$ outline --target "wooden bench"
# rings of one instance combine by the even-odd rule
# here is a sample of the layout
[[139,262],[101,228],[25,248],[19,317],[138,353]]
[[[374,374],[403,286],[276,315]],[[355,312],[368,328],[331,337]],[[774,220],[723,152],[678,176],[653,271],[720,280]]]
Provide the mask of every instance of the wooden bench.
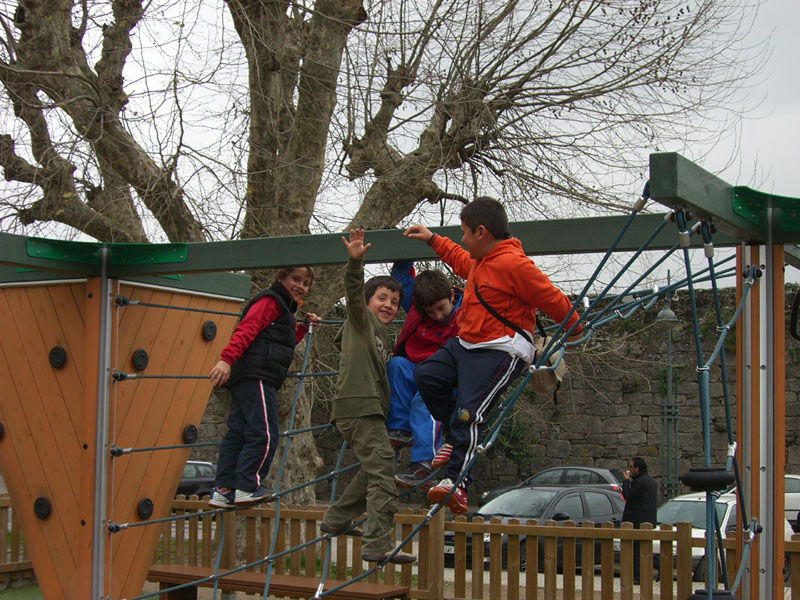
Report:
[[[213,569],[208,567],[172,564],[169,565],[152,565],[148,572],[147,579],[159,583],[161,590],[213,576]],[[355,582],[323,598],[340,599],[382,599],[393,598],[410,599],[409,587],[384,584]],[[319,579],[305,577],[273,574],[270,578],[269,596],[285,596],[295,598],[313,598],[319,586]],[[264,589],[266,574],[253,572],[241,571],[217,579],[218,589],[228,591],[240,591],[248,593],[262,594]],[[197,585],[166,593],[167,600],[197,600]],[[327,579],[324,590],[330,590],[343,582]],[[210,580],[197,584],[206,587],[213,587],[215,582]]]

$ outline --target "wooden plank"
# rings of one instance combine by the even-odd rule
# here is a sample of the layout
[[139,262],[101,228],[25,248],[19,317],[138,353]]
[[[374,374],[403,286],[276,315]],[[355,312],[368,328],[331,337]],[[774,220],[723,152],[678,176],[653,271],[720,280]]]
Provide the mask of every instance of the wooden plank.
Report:
[[[557,583],[556,579],[557,567],[557,541],[556,537],[552,535],[548,535],[544,541],[544,574],[545,578],[544,589],[545,599],[554,599],[556,596]],[[555,521],[549,520],[544,523],[545,526],[555,528],[557,525]]]
[[[182,433],[186,424],[199,424],[211,390],[210,381],[197,379],[145,380],[119,382],[116,387],[123,390],[121,403],[129,406],[119,430],[119,445],[138,447],[153,445],[157,446],[183,443]],[[145,348],[151,358],[146,373],[173,375],[183,374],[197,375],[198,365],[206,367],[227,341],[226,329],[232,329],[235,317],[222,317],[226,320],[217,330],[224,335],[209,341],[202,336],[201,325],[210,318],[206,312],[176,311],[154,307],[131,307],[126,323],[139,319],[149,326],[126,325],[125,333],[119,333],[120,346],[128,348],[122,371],[133,372],[131,357],[134,350],[142,346],[139,340],[123,341],[124,335],[143,335],[152,346]],[[155,504],[154,517],[158,517],[168,506],[189,453],[188,448],[169,452],[126,457],[127,468],[123,479],[128,484],[128,488],[119,487],[115,492],[115,503],[122,515],[129,514],[135,521],[135,501],[141,497],[150,497]],[[129,289],[122,287],[119,293],[137,300],[141,294],[145,302],[203,310],[217,310],[238,311],[238,303],[205,297],[139,288]],[[143,580],[148,565],[141,557],[147,554],[154,540],[153,535],[142,528],[139,536],[126,535],[126,543],[118,548],[116,558],[120,564],[133,564],[129,571],[132,581],[127,589],[133,590]],[[163,478],[157,481],[146,476],[153,472],[164,473]]]
[[[290,525],[289,530],[290,540],[289,544],[292,549],[300,546],[302,540],[301,535],[301,521],[296,518],[290,519]],[[300,569],[301,563],[300,559],[302,553],[299,551],[295,551],[290,554],[290,575],[296,576],[300,576]]]
[[[507,565],[506,569],[507,577],[507,596],[508,600],[519,600],[519,594],[520,586],[519,582],[520,568],[520,538],[518,534],[508,534],[507,539]],[[519,520],[515,519],[510,519],[508,524],[519,524]]]
[[[672,540],[667,540],[661,539],[659,546],[660,592],[661,600],[673,600],[674,596],[673,585],[674,572],[673,565],[673,545]],[[660,531],[672,532],[672,524],[662,524],[658,527]]]
[[[631,600],[633,596],[633,563],[634,543],[631,537],[622,537],[620,541],[620,593],[622,600]],[[620,525],[620,532],[632,532],[633,526],[631,522],[625,522]]]
[[581,547],[581,596],[582,600],[592,600],[594,597],[594,573],[595,549],[594,538],[592,536],[595,525],[592,521],[584,521],[581,525],[583,529],[586,529],[586,537],[582,538]]
[[[5,430],[0,445],[0,465],[9,491],[14,497],[17,506],[32,506],[35,498],[44,496],[54,500],[47,486],[47,477],[39,453],[39,445],[45,441],[36,434],[43,427],[44,416],[35,414],[37,406],[42,413],[41,401],[34,404],[28,402],[29,391],[36,388],[34,374],[27,359],[17,326],[23,318],[15,307],[21,306],[23,290],[19,288],[0,289],[0,321],[3,325],[4,333],[0,338],[0,373],[6,386],[4,393],[0,399],[0,414]],[[25,530],[33,561],[42,572],[40,583],[42,589],[56,595],[64,594],[62,583],[76,571],[74,551],[75,545],[67,537],[57,514],[47,522],[37,519],[31,511],[14,511],[15,518],[19,516]]]
[[[536,600],[538,597],[538,565],[539,561],[538,544],[538,536],[530,534],[526,535],[526,575],[525,579],[526,583],[526,600]],[[538,524],[538,520],[527,520],[525,524],[534,526]]]
[[[576,568],[575,564],[576,554],[576,540],[572,537],[564,537],[562,540],[562,552],[563,594],[565,598],[574,598],[575,594],[575,578]],[[575,521],[567,521],[563,523],[563,527],[576,527]]]
[[[63,389],[55,382],[59,374],[49,363],[48,356],[52,344],[48,344],[48,339],[55,341],[58,336],[47,333],[60,331],[57,318],[53,313],[45,287],[34,286],[18,288],[8,296],[9,307],[15,318],[13,326],[18,332],[19,345],[13,359],[27,362],[31,379],[26,374],[26,387],[21,405],[30,428],[34,435],[39,461],[48,467],[43,469],[45,490],[39,494],[49,498],[64,524],[77,522],[78,500],[78,481],[68,475],[78,472],[81,451],[69,412],[71,406],[76,406],[81,389],[71,388],[65,380]],[[10,376],[17,377],[17,368]],[[23,464],[28,460],[22,456]]]
[[[640,598],[643,600],[653,600],[653,585],[654,581],[653,572],[653,562],[652,541],[649,539],[643,539],[639,541],[640,559]],[[640,531],[652,531],[653,527],[651,523],[643,523],[640,527]]]
[[[85,285],[82,281],[79,285],[52,285],[45,288],[49,294],[51,310],[59,317],[58,323],[61,329],[62,336],[59,342],[64,347],[67,354],[67,360],[64,365],[59,371],[58,382],[62,387],[66,385],[66,389],[82,389],[84,384],[84,375],[81,370],[85,357],[85,349],[84,338],[85,334],[82,296],[85,292]],[[69,413],[78,439],[82,430],[83,415],[81,403],[74,403],[78,406],[69,406]],[[82,301],[77,303],[76,296]]]
[[[325,597],[332,598],[374,599],[395,598],[409,598],[409,587],[401,586],[355,582]],[[213,569],[186,565],[154,565],[148,570],[147,580],[170,583],[178,585],[213,576]],[[319,579],[285,575],[270,575],[269,595],[277,596],[286,595],[297,598],[314,596],[319,584]],[[264,589],[266,578],[264,574],[242,571],[217,578],[219,588],[261,594]],[[332,582],[325,585],[324,590],[329,590],[337,586],[339,582]],[[206,587],[213,587],[213,581],[209,581],[199,584]]]
[[[612,600],[614,593],[614,584],[613,545],[613,538],[601,539],[601,600]],[[600,527],[604,529],[614,529],[613,523],[605,522]]]
[[[190,564],[195,565],[199,564],[198,557],[198,544],[199,546],[198,525],[199,517],[193,517],[188,520],[189,538],[188,543],[189,553],[188,560]],[[192,498],[196,498],[196,496],[192,496]]]
[[[462,530],[458,529],[454,533],[454,554],[453,558],[454,564],[454,593],[456,597],[461,598],[466,597],[466,571],[467,567],[466,560],[466,532]],[[466,523],[466,518],[462,516],[457,516],[455,522],[459,524]]]
[[[317,556],[315,549],[319,548],[319,544],[307,545],[304,551],[305,561],[305,566],[303,574],[307,577],[313,577],[317,576],[316,560]],[[306,518],[304,522],[304,537],[307,542],[317,538],[317,525],[315,520]]]

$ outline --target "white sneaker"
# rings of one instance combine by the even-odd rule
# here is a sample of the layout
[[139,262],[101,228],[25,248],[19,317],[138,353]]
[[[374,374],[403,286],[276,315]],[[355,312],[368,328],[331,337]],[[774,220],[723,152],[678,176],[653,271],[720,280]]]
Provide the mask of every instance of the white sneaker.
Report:
[[238,506],[253,504],[272,499],[273,495],[271,491],[264,488],[259,488],[252,492],[249,492],[236,489],[234,502]]

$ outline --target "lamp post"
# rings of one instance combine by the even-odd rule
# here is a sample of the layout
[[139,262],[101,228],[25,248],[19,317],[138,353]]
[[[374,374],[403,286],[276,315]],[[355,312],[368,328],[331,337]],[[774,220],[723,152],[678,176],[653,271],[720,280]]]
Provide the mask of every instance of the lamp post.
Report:
[[[674,373],[672,359],[672,330],[681,324],[670,305],[671,297],[671,292],[668,288],[666,295],[666,304],[659,312],[656,318],[656,326],[666,331],[667,345],[666,394],[662,393],[661,411],[662,439],[661,462],[661,488],[662,502],[677,495],[679,490],[677,440],[678,416],[677,387],[674,383]],[[670,281],[670,271],[667,275],[667,284],[669,289]]]

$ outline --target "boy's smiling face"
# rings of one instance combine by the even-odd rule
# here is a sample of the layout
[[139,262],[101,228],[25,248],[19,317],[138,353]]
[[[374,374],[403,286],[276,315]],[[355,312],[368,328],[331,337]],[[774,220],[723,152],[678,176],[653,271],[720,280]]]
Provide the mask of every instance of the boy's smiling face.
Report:
[[451,290],[451,298],[444,298],[430,305],[424,307],[424,311],[427,317],[438,322],[443,322],[448,318],[454,309],[453,297],[453,293]]
[[388,288],[383,286],[378,286],[366,305],[368,309],[375,314],[384,325],[388,325],[396,316],[399,308],[400,300],[400,291],[393,291]]
[[302,299],[308,292],[312,284],[313,278],[307,269],[303,267],[296,267],[283,277],[278,277],[278,281],[285,287],[295,301]]

